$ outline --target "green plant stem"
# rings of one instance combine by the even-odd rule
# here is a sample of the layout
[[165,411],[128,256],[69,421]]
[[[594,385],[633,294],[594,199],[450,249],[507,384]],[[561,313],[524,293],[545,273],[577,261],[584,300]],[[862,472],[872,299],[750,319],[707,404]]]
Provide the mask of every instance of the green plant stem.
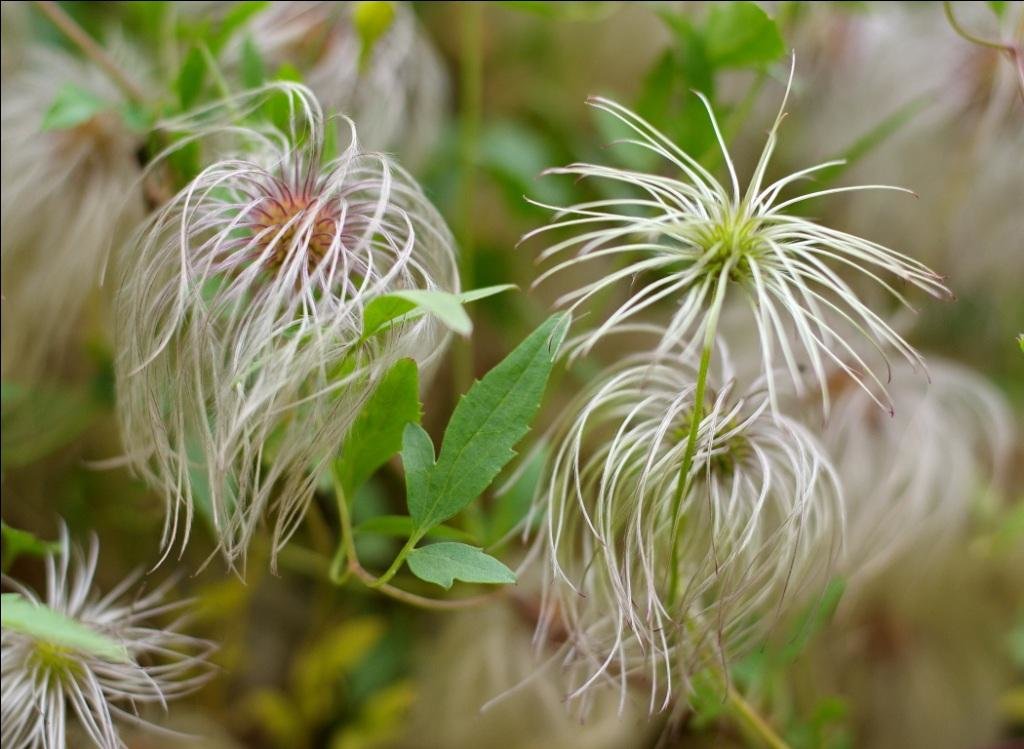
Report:
[[685,452],[680,470],[672,505],[671,522],[671,558],[669,574],[669,604],[675,603],[678,593],[679,575],[678,540],[680,525],[682,504],[690,489],[690,473],[696,453],[700,424],[702,420],[707,381],[717,328],[719,314],[724,301],[724,296],[733,262],[730,258],[725,264],[720,272],[714,300],[708,314],[708,319],[695,388],[694,397],[694,405]]
[[388,583],[398,572],[408,556],[415,548],[416,544],[421,540],[424,534],[420,533],[416,533],[409,538],[403,546],[387,570],[379,577],[369,584],[369,587],[378,588]]
[[947,0],[943,4],[944,12],[948,21],[955,32],[960,36],[969,42],[1003,52],[1012,51],[1012,47],[1002,42],[988,40],[977,36],[965,29],[956,18],[953,10],[952,3]]
[[120,68],[103,48],[68,14],[55,2],[48,0],[37,0],[36,6],[58,29],[90,59],[107,74],[129,99],[137,103],[144,103],[146,98],[145,91]]
[[[483,3],[462,3],[460,7],[461,28],[459,138],[460,150],[460,177],[458,233],[459,247],[459,273],[463,284],[468,286],[475,283],[475,223],[479,142],[482,118],[483,78]],[[474,348],[472,339],[458,339],[454,348],[454,375],[452,379],[455,400],[470,387],[474,374]]]
[[[361,566],[358,559],[355,543],[350,511],[346,497],[338,476],[332,470],[332,478],[338,509],[341,539],[337,550],[329,566],[328,576],[333,584],[342,585],[354,577],[366,586],[402,603],[430,610],[449,611],[470,608],[491,602],[505,594],[504,588],[489,594],[457,599],[435,599],[408,592],[387,583],[397,573],[405,559],[423,535],[415,535],[409,539],[387,572],[379,578]],[[305,566],[309,568],[309,561],[305,560]]]
[[750,733],[758,738],[770,749],[790,749],[789,745],[781,738],[769,724],[743,697],[732,685],[727,685],[727,701],[733,713],[739,721]]

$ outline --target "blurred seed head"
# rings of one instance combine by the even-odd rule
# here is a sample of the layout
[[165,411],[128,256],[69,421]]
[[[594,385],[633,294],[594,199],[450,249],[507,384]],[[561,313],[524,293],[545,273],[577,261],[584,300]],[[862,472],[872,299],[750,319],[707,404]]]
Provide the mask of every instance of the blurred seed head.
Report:
[[[438,138],[449,96],[447,77],[436,49],[421,29],[412,8],[406,3],[390,3],[394,15],[385,32],[373,42],[369,56],[363,57],[363,43],[354,20],[360,3],[293,2],[275,3],[254,18],[249,31],[254,44],[274,67],[286,62],[299,66],[305,83],[317,94],[325,109],[352,117],[369,149],[395,151],[409,164],[421,162]],[[237,59],[241,54],[241,40],[227,51]]]
[[1010,406],[998,389],[978,374],[951,362],[937,361],[930,367],[931,383],[922,383],[903,367],[895,372],[893,394],[900,407],[894,418],[882,417],[859,389],[849,388],[839,397],[824,436],[845,490],[848,534],[840,570],[848,581],[847,604],[873,585],[874,579],[896,565],[908,576],[931,577],[935,563],[945,558],[967,533],[973,512],[1000,491],[1015,441]]
[[[140,187],[141,169],[136,157],[139,137],[128,129],[116,108],[124,99],[102,73],[86,61],[40,44],[25,50],[24,60],[13,73],[4,77],[0,174],[4,187],[0,200],[3,228],[0,250],[3,282],[3,377],[32,377],[63,357],[91,291],[97,288],[106,255],[113,243],[126,237],[145,212]],[[70,128],[43,132],[44,118],[63,87],[69,85],[83,90],[110,104],[109,108]],[[125,58],[123,50],[115,48],[118,57]]]
[[[3,583],[33,604],[45,606],[124,646],[127,657],[124,661],[109,660],[93,654],[39,640],[21,631],[3,630],[0,669],[2,676],[2,742],[11,749],[65,749],[71,738],[83,736],[100,749],[122,749],[125,745],[119,736],[118,723],[161,730],[141,715],[142,708],[156,704],[166,711],[168,702],[198,689],[214,675],[207,659],[214,645],[178,632],[187,602],[164,602],[172,580],[148,592],[130,593],[142,574],[133,574],[104,596],[93,585],[98,558],[99,543],[94,536],[86,553],[70,546],[67,531],[62,529],[62,552],[46,560],[47,591],[44,597],[6,576]],[[178,611],[179,617],[167,627],[156,627],[152,620]]]
[[[640,116],[606,98],[591,99],[592,106],[616,118],[636,136],[620,142],[652,151],[679,173],[678,178],[592,164],[574,164],[550,172],[603,179],[642,193],[641,197],[610,198],[564,207],[539,204],[556,212],[552,223],[525,236],[570,229],[574,235],[547,248],[540,257],[545,260],[575,249],[575,255],[556,264],[537,280],[600,258],[623,259],[622,267],[562,296],[558,302],[574,310],[609,287],[633,280],[628,299],[582,341],[578,353],[586,353],[598,340],[642,311],[664,300],[676,301],[676,310],[665,330],[661,352],[683,344],[707,345],[729,290],[741,291],[756,325],[772,411],[779,412],[774,370],[783,366],[800,392],[809,378],[818,384],[826,412],[829,406],[827,370],[836,365],[854,379],[881,407],[893,409],[883,380],[851,344],[863,338],[888,367],[885,350],[891,349],[915,365],[924,364],[917,352],[878,314],[867,305],[842,276],[852,270],[874,282],[904,304],[909,304],[885,275],[941,298],[951,295],[939,276],[921,263],[881,245],[786,212],[789,207],[808,200],[855,190],[902,190],[882,185],[866,185],[818,190],[781,200],[780,193],[797,182],[840,162],[828,162],[805,168],[765,185],[765,177],[784,115],[785,97],[747,188],[743,190],[710,104],[702,95],[730,175],[729,186],[720,184],[707,169]],[[810,364],[804,373],[802,357]]]
[[666,708],[673,697],[688,693],[690,675],[707,667],[718,668],[769,629],[782,608],[823,584],[840,544],[843,521],[839,485],[827,455],[806,429],[786,416],[772,417],[763,388],[741,395],[726,371],[722,379],[713,379],[699,427],[696,454],[688,478],[691,487],[681,498],[678,490],[694,405],[696,370],[679,362],[677,351],[670,357],[638,353],[606,372],[571,405],[556,430],[548,479],[540,491],[538,507],[547,516],[536,547],[551,569],[537,638],[544,640],[553,626],[568,632],[564,663],[573,681],[572,697],[587,700],[590,688],[603,684],[616,686],[624,702],[628,681],[647,686],[651,712]]
[[124,440],[134,467],[167,498],[164,548],[186,541],[195,509],[206,512],[216,531],[220,550],[230,563],[241,557],[263,519],[272,519],[274,550],[280,549],[301,521],[326,462],[337,453],[351,424],[381,374],[399,358],[410,357],[427,369],[443,352],[447,334],[430,315],[361,342],[364,306],[375,296],[402,289],[458,290],[454,243],[446,224],[412,178],[386,156],[361,150],[353,124],[345,119],[349,140],[335,159],[323,157],[325,124],[318,102],[305,87],[282,83],[267,90],[286,97],[292,112],[291,133],[204,123],[221,115],[235,117],[260,105],[269,91],[250,93],[166,126],[238,145],[235,151],[209,166],[146,223],[122,253],[116,298],[118,404]]

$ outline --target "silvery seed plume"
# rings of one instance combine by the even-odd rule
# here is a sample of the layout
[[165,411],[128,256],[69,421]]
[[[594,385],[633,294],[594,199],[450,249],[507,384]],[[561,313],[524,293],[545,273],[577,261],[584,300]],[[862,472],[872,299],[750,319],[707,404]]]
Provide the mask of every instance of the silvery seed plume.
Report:
[[749,305],[760,339],[762,362],[773,412],[779,412],[774,369],[784,367],[800,391],[808,376],[801,371],[806,357],[809,374],[819,385],[826,412],[828,408],[827,369],[838,365],[887,410],[892,408],[882,379],[849,342],[865,338],[888,365],[883,349],[893,349],[915,365],[923,363],[916,351],[858,296],[842,274],[850,271],[874,281],[905,305],[907,300],[885,275],[941,298],[949,294],[940,277],[923,264],[883,246],[787,212],[802,202],[848,191],[901,188],[867,185],[816,190],[783,200],[782,193],[796,183],[840,162],[822,162],[766,184],[766,173],[784,115],[785,97],[747,188],[743,189],[709,101],[698,94],[706,107],[729,173],[729,184],[723,185],[692,156],[638,115],[608,99],[594,98],[588,103],[618,120],[636,136],[620,142],[655,152],[677,175],[667,176],[582,162],[548,172],[603,179],[638,191],[638,197],[609,198],[563,207],[539,204],[556,212],[553,222],[524,236],[569,229],[573,235],[548,247],[540,256],[542,261],[576,251],[539,276],[538,283],[552,275],[592,261],[620,261],[617,269],[560,297],[559,303],[574,310],[611,285],[630,284],[628,299],[582,341],[579,353],[585,353],[600,339],[642,311],[666,299],[677,307],[665,329],[662,352],[685,342],[710,347],[722,307],[733,292]]
[[930,367],[931,383],[923,383],[903,367],[895,371],[893,393],[900,407],[894,419],[881,418],[869,399],[858,388],[850,388],[840,395],[823,438],[843,484],[847,518],[847,537],[839,569],[848,582],[845,604],[872,587],[873,580],[898,564],[907,575],[931,576],[936,560],[946,557],[969,529],[972,512],[990,496],[998,497],[1015,441],[1010,406],[996,387],[968,368],[939,360]]
[[[440,57],[419,25],[414,13],[407,3],[391,3],[395,16],[386,31],[374,44],[369,57],[361,61],[362,42],[353,19],[359,3],[293,2],[275,3],[254,18],[248,32],[263,56],[277,64],[294,63],[303,71],[303,80],[317,94],[326,110],[346,114],[354,120],[369,148],[397,152],[406,162],[417,163],[425,156],[439,135],[449,97],[448,82]],[[241,37],[228,51],[229,58],[241,59]]]
[[446,224],[412,178],[388,157],[361,150],[353,124],[344,119],[349,139],[340,155],[328,161],[323,155],[325,122],[316,99],[305,87],[284,84],[269,89],[289,99],[293,114],[291,134],[229,126],[201,128],[206,117],[250,111],[268,92],[248,94],[168,127],[187,129],[191,123],[217,143],[240,141],[239,151],[210,165],[149,220],[123,254],[116,298],[118,404],[124,439],[135,468],[167,498],[164,548],[186,543],[195,508],[205,508],[215,528],[221,552],[230,563],[240,558],[264,517],[272,521],[274,549],[279,549],[301,522],[321,471],[338,450],[359,408],[385,369],[404,356],[427,368],[442,354],[448,334],[428,315],[361,343],[363,308],[375,296],[402,289],[458,290],[454,243]]
[[[85,61],[47,46],[29,47],[17,69],[4,78],[0,172],[4,187],[0,201],[3,228],[0,252],[2,259],[3,377],[30,377],[56,361],[65,350],[91,291],[98,287],[102,265],[112,243],[127,236],[144,211],[140,182],[141,170],[135,155],[139,138],[128,130],[117,108],[124,100],[102,72]],[[109,108],[70,128],[42,131],[44,118],[63,87],[70,84],[110,103]]]
[[9,749],[66,749],[70,737],[86,737],[100,749],[121,749],[126,746],[119,736],[118,723],[161,730],[141,716],[142,709],[153,704],[166,710],[168,702],[200,688],[213,674],[207,658],[214,648],[211,643],[178,632],[181,616],[169,627],[155,627],[152,620],[181,610],[188,602],[164,602],[169,584],[133,596],[128,592],[139,581],[140,573],[133,574],[104,596],[95,590],[93,582],[98,556],[98,543],[94,536],[86,553],[70,546],[65,528],[62,533],[63,551],[46,560],[47,589],[45,597],[4,576],[4,583],[32,603],[45,606],[122,645],[128,657],[123,661],[109,660],[94,654],[40,640],[20,631],[3,630],[0,663],[2,675],[2,743]]
[[771,625],[781,608],[822,582],[841,540],[842,517],[839,487],[827,455],[806,429],[786,416],[772,417],[764,391],[742,395],[728,376],[712,385],[699,426],[697,448],[684,497],[678,491],[694,403],[696,372],[673,351],[670,355],[636,354],[607,371],[570,406],[555,431],[551,462],[536,505],[547,517],[536,547],[551,569],[538,638],[546,639],[548,626],[568,631],[565,662],[575,682],[571,697],[586,697],[590,687],[607,682],[617,687],[624,702],[627,682],[639,680],[649,687],[651,712],[668,706],[674,693],[687,694],[690,675],[704,667],[717,667]]

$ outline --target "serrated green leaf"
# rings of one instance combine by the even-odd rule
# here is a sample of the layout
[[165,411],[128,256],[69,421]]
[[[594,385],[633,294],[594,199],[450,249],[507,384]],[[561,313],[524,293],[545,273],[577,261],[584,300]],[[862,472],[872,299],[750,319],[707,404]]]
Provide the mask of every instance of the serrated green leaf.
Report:
[[417,364],[411,359],[402,359],[392,366],[381,379],[374,392],[364,405],[346,438],[340,458],[336,462],[335,470],[346,496],[352,498],[361,485],[392,456],[400,451],[406,424],[420,422],[419,383]]
[[[367,534],[380,535],[398,538],[408,538],[416,532],[416,525],[411,517],[406,515],[378,515],[361,523],[353,529],[356,534]],[[445,525],[439,525],[427,530],[426,538],[433,538],[470,543],[476,543],[477,539],[471,534],[465,531]]]
[[175,84],[175,89],[178,95],[180,105],[182,110],[189,110],[197,100],[202,90],[207,69],[206,59],[200,48],[193,46],[187,55],[178,74]]
[[20,632],[40,641],[76,652],[84,653],[114,662],[131,662],[127,650],[121,643],[77,621],[41,604],[35,604],[16,593],[2,594],[0,606],[0,617],[4,629]]
[[246,88],[257,88],[263,84],[266,78],[266,68],[262,55],[250,36],[246,36],[243,42],[241,50],[241,73],[242,81]]
[[14,561],[20,556],[24,554],[35,556],[46,556],[58,552],[61,548],[61,544],[40,539],[30,532],[13,527],[4,522],[0,521],[0,533],[2,533],[3,548],[2,557],[2,568],[6,572]]
[[433,290],[411,290],[394,292],[376,297],[369,302],[364,311],[362,340],[366,340],[376,334],[400,322],[409,321],[425,314],[433,314],[452,330],[467,336],[472,330],[471,321],[463,308],[464,304],[491,296],[517,287],[512,284],[504,284],[455,294]]
[[90,91],[71,84],[65,84],[59,90],[53,102],[45,114],[41,126],[42,131],[52,131],[73,128],[89,120],[98,114],[110,108],[112,105]]
[[386,33],[393,23],[396,15],[394,3],[380,0],[365,0],[356,3],[352,16],[354,25],[360,40],[360,50],[359,61],[360,69],[364,69],[371,56],[376,42]]
[[705,30],[705,40],[709,59],[715,67],[726,68],[759,67],[778,61],[785,53],[785,44],[775,21],[753,2],[713,3]]
[[414,549],[407,558],[407,563],[411,571],[419,578],[425,581],[437,584],[446,589],[450,588],[455,580],[474,583],[508,584],[516,582],[515,574],[500,561],[485,553],[479,548],[456,542],[441,542]]
[[570,319],[567,314],[560,313],[550,317],[464,395],[455,409],[446,430],[441,450],[436,463],[427,469],[429,481],[424,483],[421,476],[407,483],[407,497],[410,514],[423,531],[454,516],[483,492],[515,454],[513,448],[526,433],[538,409],[559,349],[567,331]]

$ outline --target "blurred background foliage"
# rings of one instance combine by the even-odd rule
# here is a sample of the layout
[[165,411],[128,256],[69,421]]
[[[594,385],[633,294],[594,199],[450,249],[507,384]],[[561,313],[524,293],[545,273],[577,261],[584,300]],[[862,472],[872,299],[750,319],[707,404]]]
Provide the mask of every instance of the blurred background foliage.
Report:
[[[1014,339],[1024,322],[1024,143],[1020,97],[994,126],[990,121],[994,80],[1005,59],[956,35],[938,3],[811,3],[440,2],[411,4],[424,33],[437,48],[450,84],[438,137],[419,162],[409,164],[452,227],[463,251],[463,289],[515,282],[522,292],[485,299],[471,308],[477,326],[471,343],[459,342],[425,400],[428,429],[436,435],[468,377],[487,371],[546,316],[564,278],[534,289],[536,246],[518,239],[547,220],[550,212],[523,199],[557,205],[610,196],[605,186],[540,175],[546,167],[610,159],[630,169],[661,169],[652,153],[604,147],[623,134],[584,105],[588,95],[605,95],[631,106],[713,170],[725,167],[696,89],[711,99],[743,174],[749,174],[780,97],[793,51],[797,74],[775,174],[838,156],[848,162],[820,176],[823,186],[861,181],[907,185],[921,196],[893,206],[858,198],[816,202],[804,212],[922,259],[949,275],[957,303],[928,303],[904,329],[923,351],[963,362],[993,379],[1013,403],[1018,424],[1024,409],[1024,357]],[[746,739],[719,719],[723,706],[714,689],[695,683],[694,713],[677,726],[630,709],[620,718],[610,703],[582,727],[563,711],[560,694],[542,679],[481,715],[479,705],[529,675],[536,610],[528,591],[486,609],[450,615],[418,612],[359,588],[336,588],[327,579],[324,560],[334,551],[333,511],[325,497],[271,574],[265,538],[240,577],[225,576],[202,526],[186,552],[152,574],[162,579],[172,567],[187,570],[178,587],[198,601],[193,633],[221,642],[218,679],[170,713],[169,725],[202,736],[187,746],[364,749],[375,747],[564,747],[743,746]],[[120,444],[114,419],[111,354],[102,288],[77,322],[69,348],[35,381],[4,377],[2,396],[4,570],[39,583],[38,547],[15,527],[51,540],[62,516],[76,537],[96,531],[103,541],[100,578],[108,587],[130,568],[151,566],[158,555],[163,503],[119,466]],[[153,66],[145,77],[160,104],[150,110],[120,105],[118,115],[141,135],[154,120],[216,98],[224,89],[279,78],[302,81],[303,61],[264,59],[248,29],[268,3],[70,3],[60,6],[107,47],[129,40]],[[795,748],[858,746],[863,715],[841,694],[818,694],[809,702],[792,695],[804,646],[825,628],[842,588],[839,582],[793,629],[737,666],[733,678],[752,691]],[[508,491],[462,519],[462,531],[481,545],[501,540],[525,513],[540,466],[536,460]],[[980,511],[968,552],[1007,567],[1019,561],[1024,514],[1018,509]],[[1016,672],[1016,687],[1001,684],[994,717],[1002,736],[1024,735],[1024,621],[1019,607],[999,652]],[[4,3],[4,44],[61,46],[77,58],[79,51],[31,4]],[[402,507],[401,475],[393,464],[375,476],[356,500],[356,524]],[[112,105],[71,88],[58,96],[40,129],[59,129]],[[1020,3],[957,3],[963,24],[991,36]],[[359,34],[368,56],[389,26],[389,3],[363,3]],[[370,524],[357,540],[368,564],[389,562],[398,542]],[[549,421],[587,374],[585,366],[562,376],[550,391],[540,420]],[[179,182],[195,173],[203,154],[186,147],[170,162]],[[1018,442],[1009,493],[1022,497],[1024,451]],[[131,747],[178,746],[181,740],[133,734]],[[241,49],[240,71],[224,83],[225,49]],[[1007,162],[1004,181],[989,188],[986,182],[997,161]],[[162,144],[140,137],[140,158],[150,157]],[[932,613],[971,603],[947,598]]]

